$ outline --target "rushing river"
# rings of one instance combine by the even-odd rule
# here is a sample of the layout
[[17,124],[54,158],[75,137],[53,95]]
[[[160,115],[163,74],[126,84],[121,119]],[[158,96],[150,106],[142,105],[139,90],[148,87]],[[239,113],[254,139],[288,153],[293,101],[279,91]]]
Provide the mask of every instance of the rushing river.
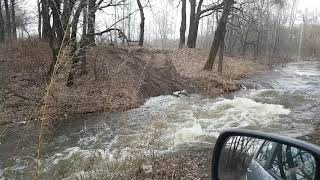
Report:
[[[304,61],[287,64],[283,67],[278,67],[266,74],[262,74],[242,81],[243,89],[236,93],[213,99],[197,94],[186,94],[162,96],[151,98],[141,107],[122,113],[117,113],[88,117],[80,122],[71,123],[59,129],[53,139],[43,145],[46,154],[41,159],[40,171],[43,179],[93,179],[100,176],[112,178],[112,172],[123,170],[124,164],[133,162],[135,158],[167,153],[184,149],[212,148],[220,132],[227,128],[239,128],[250,129],[287,135],[293,137],[300,136],[312,132],[315,125],[320,125],[320,61]],[[35,166],[34,156],[36,149],[36,145],[30,145],[18,156],[8,159],[0,164],[0,179],[10,178],[17,179],[30,179]]]

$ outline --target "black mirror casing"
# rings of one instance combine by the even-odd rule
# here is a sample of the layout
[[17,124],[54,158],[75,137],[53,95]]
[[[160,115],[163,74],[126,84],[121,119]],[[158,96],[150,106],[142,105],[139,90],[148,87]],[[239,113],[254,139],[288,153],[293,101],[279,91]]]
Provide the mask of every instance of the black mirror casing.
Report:
[[248,130],[234,129],[230,129],[232,130],[226,130],[220,134],[219,138],[217,139],[213,154],[212,161],[212,167],[211,174],[212,180],[219,180],[219,163],[222,151],[228,139],[233,136],[239,136],[257,138],[265,140],[272,141],[294,147],[308,152],[314,156],[316,163],[317,171],[316,169],[315,178],[316,180],[320,180],[320,148],[317,146],[300,140],[287,137],[279,135],[272,134],[260,132]]

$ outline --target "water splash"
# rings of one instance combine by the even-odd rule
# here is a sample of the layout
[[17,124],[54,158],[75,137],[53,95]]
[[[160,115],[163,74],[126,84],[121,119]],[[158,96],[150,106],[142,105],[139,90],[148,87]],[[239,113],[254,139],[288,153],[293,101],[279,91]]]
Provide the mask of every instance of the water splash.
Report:
[[[177,96],[161,96],[149,99],[143,106],[123,113],[119,113],[106,120],[105,115],[99,119],[105,119],[87,126],[80,131],[62,135],[51,142],[50,147],[57,148],[43,160],[43,174],[45,178],[56,177],[70,179],[88,179],[92,177],[108,177],[113,173],[118,171],[125,172],[131,171],[135,163],[139,163],[139,167],[145,166],[145,158],[156,155],[178,151],[182,149],[205,148],[212,148],[221,131],[228,128],[242,128],[270,132],[276,132],[286,135],[295,136],[312,129],[308,119],[313,119],[318,110],[314,105],[319,104],[317,91],[319,84],[307,84],[319,81],[317,70],[307,71],[315,66],[311,63],[306,65],[304,70],[300,65],[294,64],[268,75],[269,83],[268,89],[250,90],[246,89],[236,94],[234,98],[228,99],[222,97],[214,99],[197,94]],[[18,171],[22,178],[32,170],[30,166],[34,160],[17,160],[14,165],[0,171],[0,177]],[[269,87],[278,87],[273,90]],[[72,139],[76,139],[73,143]]]

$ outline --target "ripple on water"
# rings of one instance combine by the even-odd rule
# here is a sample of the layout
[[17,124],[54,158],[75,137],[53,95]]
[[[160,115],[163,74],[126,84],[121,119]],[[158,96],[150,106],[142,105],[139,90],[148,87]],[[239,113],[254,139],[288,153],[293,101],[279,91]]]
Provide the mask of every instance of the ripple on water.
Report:
[[[155,100],[150,100],[143,106],[128,113],[127,121],[135,120],[130,118],[132,114],[139,114],[147,110],[151,113],[167,112],[162,118],[149,119],[154,116],[139,116],[141,124],[134,125],[140,127],[130,134],[121,134],[121,131],[112,137],[109,136],[111,129],[105,125],[101,124],[100,131],[94,131],[95,133],[86,132],[87,136],[79,138],[76,147],[66,147],[65,150],[56,153],[46,159],[44,163],[45,169],[45,174],[57,176],[71,177],[77,174],[84,175],[96,169],[102,169],[103,166],[112,167],[113,162],[127,161],[135,157],[144,156],[156,152],[161,154],[182,149],[205,148],[212,148],[217,137],[222,130],[228,128],[247,128],[260,129],[267,128],[276,122],[281,123],[280,116],[289,114],[290,110],[285,108],[281,105],[263,103],[247,98],[239,97],[232,99],[227,99],[221,98],[217,100],[210,100],[196,95],[189,97],[184,97],[178,98],[165,96],[159,97]],[[157,105],[156,101],[161,103],[165,102],[166,106]],[[61,137],[56,139],[61,142]],[[164,102],[161,98],[165,99]]]
[[[306,70],[299,70],[301,65],[294,65],[272,74],[269,78],[273,87],[281,87],[277,89],[246,90],[238,97],[231,99],[220,98],[212,99],[196,94],[181,97],[169,96],[162,96],[151,98],[141,107],[120,114],[115,120],[116,130],[114,130],[114,124],[98,124],[98,130],[92,130],[88,127],[88,132],[80,134],[75,144],[62,143],[69,137],[56,138],[52,143],[56,143],[60,146],[59,151],[49,155],[42,163],[45,176],[49,177],[59,177],[67,179],[74,179],[78,177],[84,177],[84,179],[101,175],[110,175],[110,172],[119,170],[119,163],[122,170],[132,167],[133,160],[150,155],[166,153],[183,149],[204,148],[212,148],[220,132],[227,128],[242,128],[280,133],[293,136],[299,135],[307,129],[310,129],[309,122],[305,121],[305,117],[312,118],[319,110],[319,103],[316,99],[318,94],[313,91],[309,91],[310,86],[314,87],[319,85],[318,75],[315,71],[308,74]],[[17,160],[15,165],[0,171],[0,176],[5,176],[6,173],[18,171],[23,174],[22,168],[29,168],[34,159],[27,162]],[[305,82],[303,78],[310,80]],[[289,88],[280,89],[285,86]]]

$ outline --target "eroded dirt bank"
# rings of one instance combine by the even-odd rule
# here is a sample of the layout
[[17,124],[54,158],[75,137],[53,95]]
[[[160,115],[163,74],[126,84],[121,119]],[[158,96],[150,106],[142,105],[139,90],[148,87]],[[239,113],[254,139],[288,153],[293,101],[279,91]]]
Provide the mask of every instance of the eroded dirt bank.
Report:
[[[1,79],[4,85],[1,89],[1,121],[3,125],[1,130],[0,145],[1,151],[6,152],[0,154],[0,159],[6,159],[15,155],[23,148],[31,145],[36,147],[38,134],[38,118],[48,118],[61,123],[67,129],[75,128],[70,122],[77,123],[76,121],[88,116],[87,114],[106,112],[123,111],[140,106],[150,97],[167,94],[171,94],[176,91],[185,89],[189,92],[195,92],[214,97],[229,92],[239,90],[238,80],[254,74],[258,71],[268,69],[268,67],[248,60],[227,57],[224,69],[222,76],[214,72],[201,71],[206,60],[207,52],[203,50],[190,50],[164,51],[136,48],[121,48],[99,47],[91,50],[88,56],[88,74],[84,76],[77,74],[75,85],[70,88],[65,86],[65,76],[68,71],[68,64],[60,67],[56,78],[51,87],[47,109],[45,114],[41,111],[31,115],[37,104],[42,105],[41,99],[45,91],[46,79],[45,73],[50,59],[44,46],[34,44],[34,50],[30,52],[23,46],[16,46],[18,50],[4,49],[2,54]],[[150,166],[138,166],[129,174],[124,174],[125,178],[146,179],[170,179],[174,178],[197,179],[210,179],[212,148],[197,150],[184,150],[164,155],[160,155],[153,158],[150,172]],[[314,134],[303,137],[307,141],[318,144],[318,135],[317,130]],[[270,94],[266,92],[259,94],[267,97],[278,94],[278,90]],[[22,121],[28,121],[30,116],[33,123],[26,124]],[[55,124],[55,129],[63,129]],[[108,127],[117,127],[123,124],[116,126],[111,125]],[[24,141],[18,141],[22,136]],[[34,153],[36,149],[29,148]],[[16,149],[13,154],[12,149]]]
[[[214,97],[222,94],[239,90],[240,86],[237,80],[253,75],[258,71],[265,70],[269,67],[248,60],[226,57],[224,67],[224,73],[220,75],[214,71],[210,72],[202,71],[208,52],[197,49],[192,50],[188,49],[172,51],[164,51],[140,48],[126,48],[96,47],[90,50],[87,59],[87,75],[76,74],[74,86],[68,88],[65,84],[67,75],[70,70],[67,57],[62,56],[61,64],[50,88],[46,104],[46,109],[42,109],[44,96],[47,89],[47,79],[46,72],[51,60],[50,51],[45,44],[34,43],[30,49],[30,44],[24,44],[13,47],[2,47],[0,59],[1,86],[0,91],[0,124],[1,128],[0,147],[4,153],[0,155],[1,160],[15,156],[25,147],[30,146],[37,147],[39,131],[39,119],[49,119],[49,125],[51,132],[58,128],[62,124],[66,125],[70,121],[76,120],[89,114],[106,112],[125,111],[140,106],[150,97],[168,94],[181,90],[186,90],[191,93],[195,92]],[[137,171],[135,177],[161,179],[165,177],[209,178],[211,151],[207,150],[179,152],[168,156],[156,157],[154,168],[159,169],[150,174],[143,171]],[[186,166],[182,166],[186,161],[190,162]]]
[[[190,49],[171,51],[163,51],[133,47],[129,48],[96,47],[90,51],[87,60],[88,75],[81,75],[77,74],[74,86],[70,87],[65,86],[66,75],[70,70],[67,57],[61,57],[61,64],[51,86],[47,104],[47,117],[54,120],[67,119],[74,114],[84,114],[96,112],[124,111],[141,105],[147,98],[172,93],[176,91],[185,89],[191,92],[199,92],[214,96],[224,93],[239,90],[239,85],[235,80],[252,75],[257,71],[264,70],[266,66],[246,60],[226,57],[223,76],[213,72],[202,71],[208,53],[204,50]],[[0,95],[1,99],[0,114],[0,125],[16,122],[26,121],[37,118],[42,113],[32,112],[42,105],[47,83],[46,73],[51,59],[50,52],[46,44],[34,43],[30,44],[20,44],[13,47],[2,47],[0,60],[1,64],[1,82]]]

